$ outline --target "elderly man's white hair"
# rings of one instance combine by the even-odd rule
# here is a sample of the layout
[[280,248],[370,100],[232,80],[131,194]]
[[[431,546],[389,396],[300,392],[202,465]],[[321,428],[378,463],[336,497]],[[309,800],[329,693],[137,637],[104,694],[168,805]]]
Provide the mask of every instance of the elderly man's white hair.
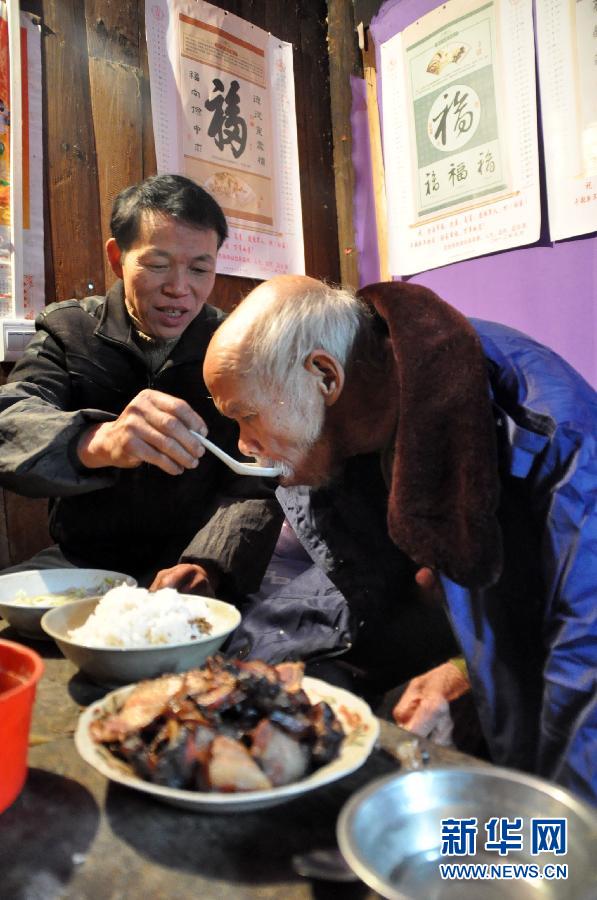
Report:
[[312,351],[323,348],[345,366],[362,321],[370,316],[368,308],[350,289],[334,287],[308,277],[290,276],[273,279],[259,286],[234,312],[242,319],[249,316],[243,342],[244,348],[251,358],[251,371],[260,381],[281,386],[295,380]]

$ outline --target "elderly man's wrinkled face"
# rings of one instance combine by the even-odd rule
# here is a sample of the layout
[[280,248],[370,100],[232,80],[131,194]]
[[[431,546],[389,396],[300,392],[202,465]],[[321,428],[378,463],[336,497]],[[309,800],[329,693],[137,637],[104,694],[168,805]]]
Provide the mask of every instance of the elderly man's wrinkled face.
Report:
[[252,375],[239,375],[232,371],[213,372],[206,368],[205,377],[215,404],[223,414],[236,420],[240,426],[239,448],[243,454],[253,457],[263,466],[281,465],[284,471],[279,480],[282,485],[304,484],[317,485],[326,481],[330,473],[330,451],[324,436],[325,404],[313,381],[306,373],[300,377],[294,391],[285,386],[284,393],[271,389],[265,392]]

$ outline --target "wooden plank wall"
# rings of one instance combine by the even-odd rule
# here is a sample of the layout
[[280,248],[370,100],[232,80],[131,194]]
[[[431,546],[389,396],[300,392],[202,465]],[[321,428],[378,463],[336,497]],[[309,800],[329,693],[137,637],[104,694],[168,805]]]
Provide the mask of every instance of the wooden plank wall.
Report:
[[358,288],[358,254],[355,244],[355,233],[353,217],[353,199],[355,180],[352,162],[352,137],[350,117],[352,105],[350,76],[361,74],[361,65],[355,28],[352,4],[342,0],[328,0],[328,44],[330,63],[331,106],[333,138],[334,166],[340,259],[341,283]]
[[[107,236],[111,202],[120,189],[156,172],[144,19],[144,0],[22,0],[20,7],[41,17],[42,33],[46,302],[104,292],[114,278],[105,263],[103,247]],[[340,276],[331,126],[326,0],[216,0],[216,5],[238,15],[293,45],[295,88],[306,267],[307,274],[337,282]],[[47,544],[46,503],[0,492],[0,567],[22,560]],[[219,275],[211,302],[229,311],[256,281]],[[5,379],[10,367],[1,365],[0,383]]]

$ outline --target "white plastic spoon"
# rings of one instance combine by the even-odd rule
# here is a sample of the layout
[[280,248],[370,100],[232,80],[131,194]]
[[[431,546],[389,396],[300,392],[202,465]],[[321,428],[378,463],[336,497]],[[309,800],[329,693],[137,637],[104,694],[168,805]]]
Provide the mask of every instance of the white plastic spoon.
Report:
[[235,459],[201,434],[191,430],[191,434],[198,438],[204,446],[236,473],[243,475],[266,477],[275,477],[282,474],[282,467],[264,467],[260,466],[255,463],[245,463]]

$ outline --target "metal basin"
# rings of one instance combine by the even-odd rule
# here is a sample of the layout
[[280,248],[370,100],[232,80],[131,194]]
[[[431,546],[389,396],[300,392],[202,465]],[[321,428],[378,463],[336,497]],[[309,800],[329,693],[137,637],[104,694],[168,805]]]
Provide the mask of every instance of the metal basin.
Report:
[[[597,813],[565,790],[539,778],[503,768],[489,766],[476,768],[441,768],[397,774],[377,780],[354,795],[342,809],[337,826],[338,844],[348,864],[365,883],[390,900],[470,900],[504,898],[519,900],[595,900],[597,896]],[[485,864],[488,869],[476,869],[476,878],[445,878],[440,875],[440,864]],[[449,832],[457,835],[461,820],[477,820],[475,842],[457,846],[450,840]],[[484,826],[496,818],[509,820],[519,827],[504,833],[501,821],[489,833]],[[507,836],[503,854],[484,845]],[[542,819],[565,821],[565,832],[552,830],[553,822],[541,823]],[[526,871],[515,866],[530,866]]]

